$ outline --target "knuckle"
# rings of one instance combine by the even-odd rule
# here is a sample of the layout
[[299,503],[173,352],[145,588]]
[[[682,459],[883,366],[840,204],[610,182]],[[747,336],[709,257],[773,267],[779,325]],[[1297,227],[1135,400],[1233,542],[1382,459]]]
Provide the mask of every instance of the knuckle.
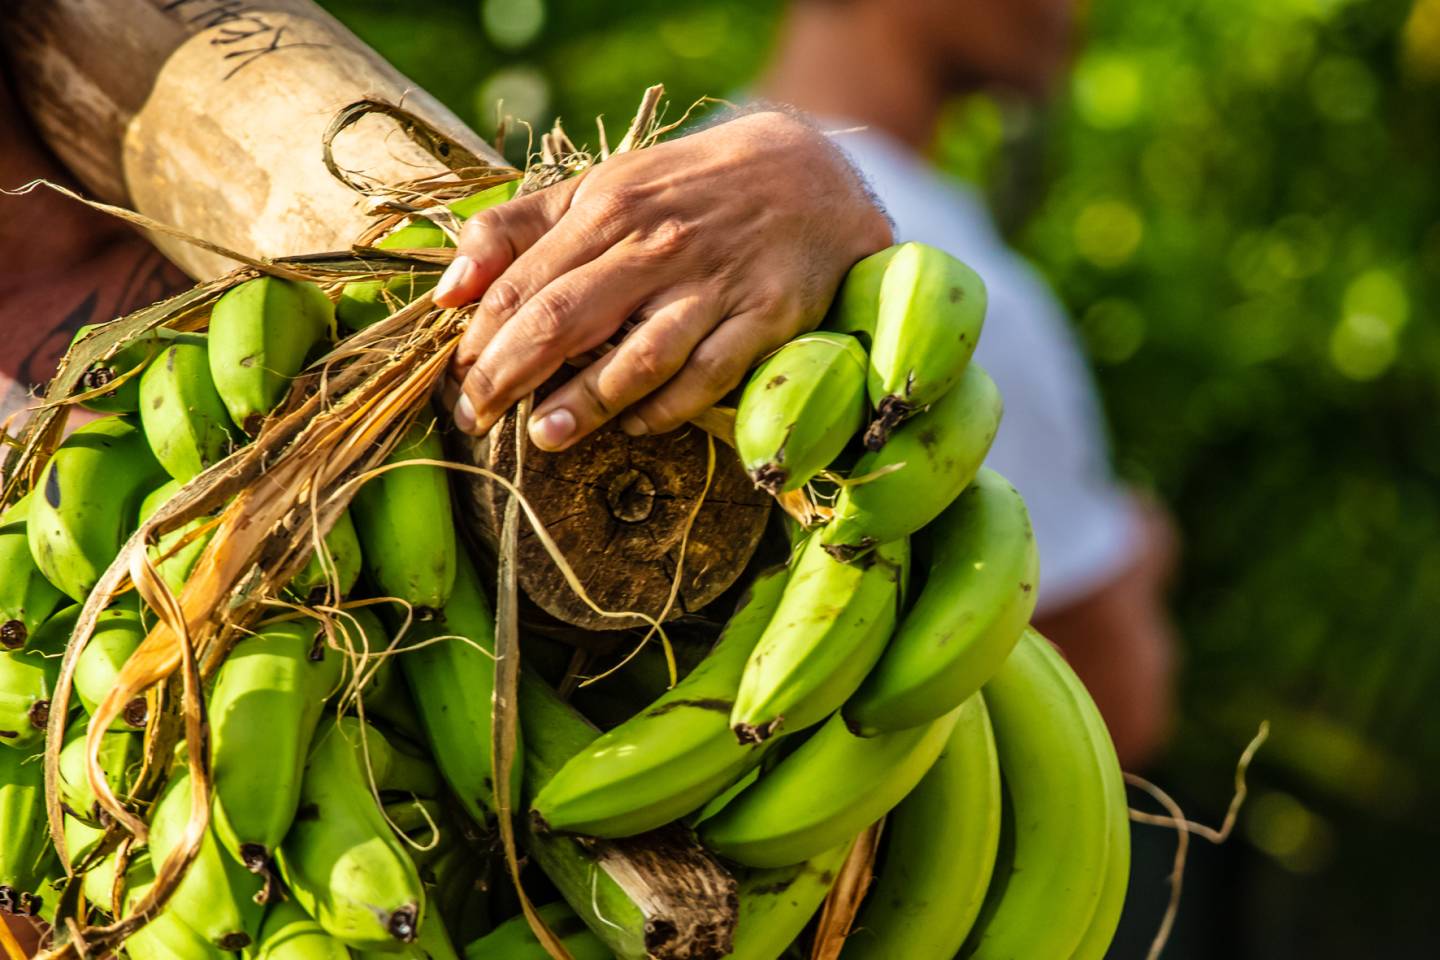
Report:
[[702,349],[693,354],[689,363],[698,384],[713,396],[722,395],[737,385],[743,374],[743,368],[736,362],[734,357],[715,351]]
[[503,215],[498,207],[478,212],[465,221],[460,232],[460,247],[468,252],[487,248],[503,228],[504,224]]
[[696,225],[691,221],[676,217],[667,217],[650,228],[648,235],[647,244],[654,255],[663,258],[673,257],[687,249],[695,238]]
[[613,225],[624,221],[640,202],[639,190],[634,185],[624,182],[616,182],[608,184],[591,194],[586,203],[592,216],[602,225]]
[[494,282],[486,292],[481,301],[481,310],[492,316],[504,318],[513,315],[519,308],[522,302],[519,288],[511,281],[502,277]]
[[547,292],[532,299],[526,307],[525,330],[535,343],[544,346],[550,346],[559,342],[563,337],[571,310],[568,296],[559,292]]

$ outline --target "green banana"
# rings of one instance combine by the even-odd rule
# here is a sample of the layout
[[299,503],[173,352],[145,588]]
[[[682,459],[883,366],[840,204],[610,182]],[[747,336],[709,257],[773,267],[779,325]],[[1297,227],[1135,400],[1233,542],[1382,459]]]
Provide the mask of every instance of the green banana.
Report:
[[351,954],[345,945],[331,936],[292,899],[270,904],[261,926],[255,952],[255,960],[350,960]]
[[[739,883],[739,916],[732,952],[727,960],[777,960],[802,932],[825,900],[853,846],[853,839],[800,863],[771,869],[747,871]],[[900,955],[895,957],[914,957],[918,960],[921,955]]]
[[76,602],[83,602],[134,528],[139,504],[166,476],[138,427],[127,418],[109,417],[81,426],[61,443],[47,465],[29,506],[28,539],[35,563],[51,583]]
[[337,602],[349,593],[359,578],[363,564],[361,547],[349,510],[341,512],[323,540],[328,556],[328,563],[316,552],[312,552],[304,567],[291,580],[287,587],[289,593],[304,602],[314,605],[330,600]]
[[1110,843],[1101,894],[1094,914],[1070,960],[1102,960],[1107,956],[1121,917],[1130,879],[1131,841],[1129,812],[1124,777],[1109,731],[1097,708],[1084,711],[1087,726],[1097,746],[1100,764],[1105,773],[1106,799],[1110,820]]
[[223,294],[212,308],[208,341],[210,367],[215,386],[233,422],[251,437],[258,433],[263,420],[282,400],[292,379],[303,367],[310,351],[333,326],[333,305],[317,285],[264,276],[241,283]]
[[845,484],[835,505],[834,517],[820,530],[821,541],[838,558],[848,560],[875,545],[910,535],[928,524],[949,506],[977,474],[998,429],[1004,404],[992,380],[978,364],[970,364],[958,384],[924,412],[912,418],[892,435],[882,449],[859,458],[851,474],[857,481]]
[[778,867],[798,863],[853,838],[903,800],[927,773],[946,744],[961,714],[959,709],[927,725],[871,738],[857,738],[845,727],[842,717],[833,717],[817,733],[698,828],[706,847],[729,859],[752,867]]
[[609,731],[570,759],[535,797],[531,812],[551,829],[605,837],[628,836],[659,827],[701,808],[758,762],[762,754],[756,745],[739,744],[730,728],[729,716],[745,664],[778,606],[787,579],[784,567],[758,576],[710,655],[681,682],[627,722]]
[[1001,793],[999,764],[987,710],[982,695],[974,694],[966,701],[942,754],[922,781],[888,817],[885,826],[888,849],[881,868],[845,946],[842,960],[883,960],[900,957],[953,957],[968,936],[985,898],[995,866],[1001,829]]
[[[734,933],[725,886],[730,882],[688,833],[677,824],[633,839],[581,841],[565,834],[540,832],[532,818],[525,818],[525,848],[575,912],[620,960],[646,960],[663,944],[729,944]],[[542,681],[522,672],[519,705],[526,743],[526,786],[530,795],[543,786],[569,759],[595,741],[598,731]],[[702,917],[692,910],[696,898],[714,897],[711,912]]]
[[[387,317],[401,306],[433,288],[438,280],[438,276],[406,274],[384,279],[353,281],[343,287],[335,307],[336,319],[348,330],[357,331]],[[379,240],[373,246],[383,250],[447,248],[455,246],[443,230],[426,218],[418,216]],[[511,199],[518,188],[518,181],[510,181],[447,204],[450,210],[461,221],[479,211]]]
[[356,668],[368,678],[361,694],[366,718],[387,730],[393,730],[414,743],[423,743],[427,737],[398,662],[399,652],[391,649],[391,639],[382,622],[368,607],[354,607],[346,611],[353,621],[339,620],[346,647],[356,659]]
[[[140,381],[143,371],[163,346],[176,333],[164,328],[158,328],[142,335],[119,349],[110,357],[95,363],[85,371],[78,384],[78,392],[88,392],[108,386],[124,379],[108,392],[84,401],[81,405],[93,411],[103,413],[134,413],[140,408]],[[86,324],[78,328],[71,342],[72,348],[90,333],[105,324]]]
[[988,469],[981,469],[967,489],[927,530],[932,542],[932,558],[924,588],[898,627],[886,651],[842,713],[853,730],[864,736],[901,729],[936,719],[970,697],[1003,664],[1032,615],[1037,597],[1038,559],[1033,532],[1023,499],[1004,477]]
[[[234,955],[215,946],[184,922],[173,909],[167,907],[140,929],[128,937],[124,945],[126,954],[133,960],[220,960]],[[126,875],[126,898],[127,910],[147,895],[155,880],[153,864],[145,856],[133,863]]]
[[382,815],[363,762],[361,740],[366,738],[377,779],[384,780],[385,743],[379,732],[349,717],[324,721],[316,735],[302,782],[300,813],[279,850],[279,863],[284,879],[300,904],[333,936],[358,949],[395,950],[416,940],[424,902],[423,886],[413,861]]
[[399,951],[386,950],[358,950],[354,953],[356,960],[383,960],[387,957],[399,957],[408,960],[459,960],[459,956],[451,942],[443,921],[434,905],[433,890],[427,898],[415,941],[402,947]]
[[[519,915],[501,924],[488,934],[468,945],[464,951],[465,960],[549,960],[550,956],[532,932],[525,916]],[[573,960],[613,960],[614,955],[605,945],[562,900],[539,907],[538,911],[548,927],[563,943]]]
[[750,375],[737,407],[734,432],[736,449],[746,471],[758,488],[773,494],[799,489],[831,463],[864,424],[866,355],[858,340],[845,334],[814,332],[801,335],[772,353]]
[[879,451],[896,425],[940,399],[962,376],[979,340],[987,305],[986,285],[972,269],[942,250],[912,241],[892,248],[858,263],[840,292],[837,326],[862,325],[871,334],[867,390],[878,415],[865,434],[866,447]]
[[[252,944],[258,932],[263,910],[255,901],[263,886],[261,879],[253,876],[223,850],[215,834],[212,809],[212,824],[206,831],[198,853],[172,895],[167,909],[208,942],[225,951],[240,950]],[[191,782],[189,768],[177,763],[153,813],[150,834],[150,850],[155,862],[163,864],[179,844],[187,828],[191,812]]]
[[1108,871],[1117,831],[1128,831],[1122,777],[1097,710],[1082,683],[1048,641],[1032,630],[1026,630],[1007,661],[983,689],[990,710],[1001,771],[1010,803],[1011,859],[997,864],[997,875],[961,956],[989,960],[1019,957],[1071,957],[1088,935],[1108,883]]
[[[57,789],[64,809],[67,853],[72,866],[80,866],[92,853],[103,834],[101,827],[102,813],[86,773],[86,730],[83,724],[73,724],[68,730],[60,756]],[[102,737],[97,757],[99,768],[118,797],[126,800],[142,761],[143,743],[141,736],[126,731],[106,732]],[[98,878],[93,870],[86,876],[86,893],[90,900],[109,909],[114,863],[110,859],[110,873]]]
[[[112,688],[125,663],[146,637],[147,631],[138,611],[124,606],[116,606],[102,612],[98,617],[91,637],[77,659],[73,677],[74,691],[87,713],[92,713]],[[130,702],[112,724],[112,730],[143,729],[148,721],[149,711],[146,697],[141,695]]]
[[730,721],[741,743],[764,741],[780,729],[789,734],[823,721],[852,695],[883,651],[895,623],[901,582],[908,564],[909,548],[904,538],[881,546],[872,556],[856,564],[841,563],[828,555],[818,536],[812,536],[800,549],[777,609],[747,661]]
[[[844,278],[821,328],[856,336],[868,351],[873,342],[878,315],[880,290],[889,263],[900,249],[902,245],[894,245],[861,260],[851,267]],[[868,378],[868,359],[867,355],[867,382]]]
[[[175,530],[161,536],[155,545],[149,547],[148,554],[166,585],[177,597],[212,535],[208,532],[200,533],[187,542],[182,543],[186,537],[205,526],[210,520],[205,517],[197,517]],[[182,483],[173,479],[150,492],[142,501],[138,514],[138,522],[142,524],[181,489]]]
[[207,337],[201,334],[186,333],[177,335],[165,345],[161,353],[140,378],[140,420],[155,458],[175,480],[185,483],[229,454],[235,439],[229,413],[217,390],[210,370]]
[[[362,545],[365,568],[379,593],[413,605],[416,618],[423,620],[435,616],[448,600],[456,579],[457,547],[449,484],[445,468],[419,463],[390,469],[362,484],[351,503],[351,513]],[[433,414],[427,413],[412,425],[385,463],[394,464],[417,460],[446,460]]]
[[0,749],[0,900],[16,905],[26,897],[27,913],[33,913],[40,906],[34,900],[41,895],[41,886],[51,852],[45,806],[44,770],[43,755],[20,749]]
[[0,745],[26,751],[43,740],[63,654],[80,613],[80,605],[72,605],[59,611],[37,628],[27,647],[21,650],[0,652]]
[[[451,596],[433,620],[414,624],[414,643],[399,656],[398,666],[405,679],[427,741],[446,780],[468,814],[482,825],[496,809],[492,765],[492,718],[495,664],[494,651],[494,618],[477,572],[467,554],[459,552]],[[522,754],[517,751],[511,789],[512,809],[519,805],[523,765]]]
[[240,641],[219,668],[209,703],[214,794],[214,830],[226,850],[252,872],[263,873],[271,868],[273,854],[290,828],[299,807],[303,770],[326,701],[339,687],[346,662],[340,652],[326,648],[313,619],[275,623]]
[[0,515],[0,650],[17,650],[25,647],[31,634],[58,607],[63,595],[40,571],[31,552],[27,532],[31,495],[27,494]]

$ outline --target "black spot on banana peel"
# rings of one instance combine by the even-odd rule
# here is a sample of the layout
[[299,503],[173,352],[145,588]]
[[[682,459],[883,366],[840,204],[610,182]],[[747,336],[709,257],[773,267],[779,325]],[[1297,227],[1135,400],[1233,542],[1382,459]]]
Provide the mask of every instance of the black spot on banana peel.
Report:
[[386,928],[395,939],[403,943],[413,943],[418,935],[418,907],[414,905],[408,905],[393,912],[386,923]]
[[738,741],[742,744],[761,744],[776,734],[783,727],[784,719],[783,714],[766,723],[755,725],[743,723],[734,725],[733,729]]
[[61,493],[57,467],[52,466],[46,475],[44,494],[47,503],[53,508],[58,510],[61,505]]
[[17,619],[6,621],[0,628],[0,646],[10,650],[15,650],[23,647],[28,637],[28,631],[23,621]]
[[237,932],[224,936],[218,945],[225,951],[236,952],[243,950],[251,945],[252,939],[249,935],[243,932]]
[[732,711],[734,704],[733,700],[718,698],[692,698],[671,701],[663,704],[647,712],[646,716],[655,717],[662,716],[677,709],[684,708],[692,708],[717,712],[728,715]]

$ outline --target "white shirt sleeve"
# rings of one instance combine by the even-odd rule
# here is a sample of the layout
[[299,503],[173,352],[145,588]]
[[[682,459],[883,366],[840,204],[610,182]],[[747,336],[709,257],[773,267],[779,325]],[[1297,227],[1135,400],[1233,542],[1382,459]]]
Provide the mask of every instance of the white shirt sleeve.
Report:
[[836,141],[849,152],[896,223],[897,241],[923,241],[962,259],[979,273],[988,288],[988,310],[976,357],[995,380],[1005,400],[1004,418],[986,464],[1008,477],[1026,499],[1035,529],[1041,564],[1039,610],[1064,607],[1116,578],[1134,558],[1139,545],[1139,515],[1131,496],[1113,475],[1102,413],[1090,373],[1058,300],[1038,273],[1004,243],[979,199],[944,179],[903,148],[872,133],[841,136]]

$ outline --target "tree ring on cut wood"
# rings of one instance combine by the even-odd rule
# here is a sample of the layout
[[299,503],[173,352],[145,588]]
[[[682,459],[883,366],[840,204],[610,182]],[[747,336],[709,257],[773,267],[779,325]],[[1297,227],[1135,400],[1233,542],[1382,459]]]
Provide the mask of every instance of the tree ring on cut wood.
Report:
[[[692,425],[662,436],[630,437],[610,424],[579,444],[558,454],[541,451],[527,440],[522,491],[592,599],[606,611],[639,611],[656,618],[663,612],[672,587],[688,517],[706,485],[708,435]],[[748,565],[764,531],[772,499],[754,488],[731,450],[717,440],[715,474],[685,543],[682,580],[670,618],[699,610],[731,586]],[[533,602],[555,618],[588,630],[618,630],[645,625],[640,617],[612,618],[598,616],[575,594],[527,521],[522,521],[519,542],[519,586]],[[483,541],[496,544],[507,497],[504,488],[477,475],[462,482],[466,511]],[[465,458],[508,478],[514,477],[514,416],[507,416],[488,438],[464,439]]]

